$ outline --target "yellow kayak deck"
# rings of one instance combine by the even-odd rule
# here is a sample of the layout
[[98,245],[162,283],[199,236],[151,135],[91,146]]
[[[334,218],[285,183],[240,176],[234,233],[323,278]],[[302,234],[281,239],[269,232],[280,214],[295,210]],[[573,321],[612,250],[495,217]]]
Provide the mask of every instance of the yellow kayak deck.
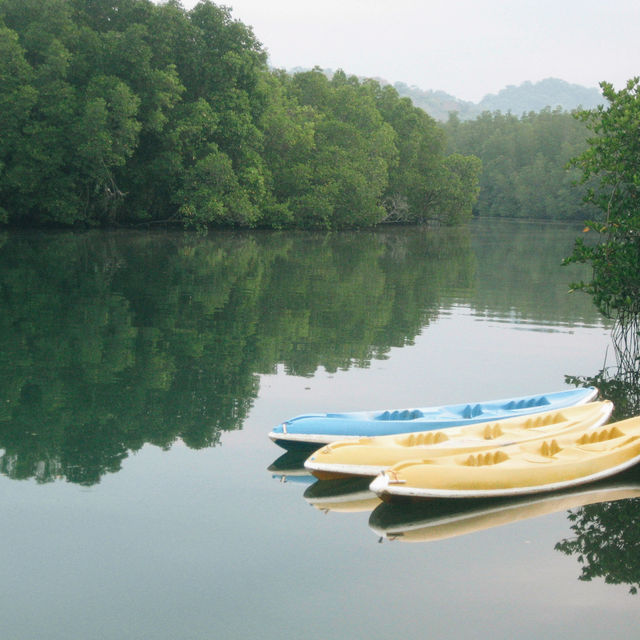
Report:
[[454,498],[507,496],[558,490],[598,480],[620,472],[636,464],[640,459],[640,416],[619,422],[585,430],[482,451],[401,462],[391,467],[375,478],[369,488],[383,498],[395,496]]
[[613,407],[611,401],[601,401],[563,409],[489,422],[437,430],[398,435],[360,438],[356,441],[346,441],[329,444],[310,455],[304,463],[305,467],[318,478],[325,479],[348,476],[375,476],[388,468],[405,460],[437,457],[490,449],[525,441],[541,439],[565,433],[571,433],[604,424],[610,417]]

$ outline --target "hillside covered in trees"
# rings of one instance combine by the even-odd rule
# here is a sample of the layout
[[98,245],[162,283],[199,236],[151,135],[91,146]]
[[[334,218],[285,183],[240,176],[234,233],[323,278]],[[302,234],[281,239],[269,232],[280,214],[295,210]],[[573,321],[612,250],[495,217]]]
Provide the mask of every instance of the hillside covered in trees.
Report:
[[0,0],[0,224],[26,226],[176,223],[197,227],[213,225],[282,228],[337,228],[371,226],[385,221],[458,223],[470,218],[481,163],[475,158],[446,152],[445,134],[436,121],[389,86],[336,73],[329,79],[318,70],[292,75],[268,69],[265,52],[248,27],[232,18],[230,10],[206,0],[188,12],[175,0],[158,5],[148,0]]
[[565,111],[571,111],[579,108],[592,109],[605,102],[598,89],[574,84],[555,78],[548,78],[534,83],[527,81],[517,86],[509,85],[496,94],[487,94],[478,103],[461,100],[443,91],[426,90],[399,82],[394,83],[394,87],[401,96],[410,97],[414,105],[423,109],[437,120],[445,122],[451,112],[456,112],[461,120],[474,119],[486,112],[500,111],[518,116],[532,112],[538,112],[548,108],[554,110],[558,108]]

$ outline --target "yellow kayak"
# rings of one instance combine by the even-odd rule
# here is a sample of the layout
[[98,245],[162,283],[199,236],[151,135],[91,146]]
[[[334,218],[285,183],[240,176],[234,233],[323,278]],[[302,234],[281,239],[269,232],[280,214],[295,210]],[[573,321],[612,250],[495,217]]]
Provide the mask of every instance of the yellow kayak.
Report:
[[413,460],[394,465],[375,478],[369,488],[384,499],[395,497],[480,498],[520,495],[559,490],[608,477],[635,465],[640,459],[640,416],[595,428],[584,429],[581,433],[570,433],[477,452]]
[[582,430],[604,424],[609,419],[614,405],[608,400],[546,412],[469,425],[408,434],[373,437],[362,437],[355,441],[345,441],[329,444],[310,455],[303,465],[319,479],[325,479],[348,476],[376,476],[387,468],[405,460],[428,458],[482,450]]
[[557,492],[508,498],[423,501],[404,504],[393,504],[383,503],[374,510],[369,519],[369,526],[382,539],[410,542],[430,542],[460,536],[521,521],[592,504],[638,498],[640,494],[640,477],[636,469],[632,469],[615,477]]

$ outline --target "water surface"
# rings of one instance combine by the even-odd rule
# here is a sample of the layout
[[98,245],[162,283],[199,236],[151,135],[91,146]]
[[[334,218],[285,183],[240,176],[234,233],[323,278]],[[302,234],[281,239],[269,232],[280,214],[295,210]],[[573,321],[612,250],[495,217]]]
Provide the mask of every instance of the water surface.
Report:
[[[585,296],[568,293],[569,282],[584,275],[559,266],[580,229],[569,226],[486,221],[461,230],[398,229],[342,234],[219,233],[206,237],[178,233],[6,233],[0,236],[0,534],[0,612],[4,638],[89,638],[453,638],[630,637],[639,621],[637,596],[629,593],[640,577],[634,531],[638,501],[629,498],[640,484],[634,474],[624,478],[627,499],[581,507],[587,498],[570,497],[557,509],[538,506],[538,514],[473,528],[470,512],[444,505],[400,510],[382,509],[361,483],[331,488],[317,484],[265,437],[273,425],[300,412],[413,407],[567,389],[566,376],[594,376],[611,358],[609,329]],[[399,529],[441,516],[467,521],[447,535],[412,537]],[[580,549],[599,552],[580,560]]]

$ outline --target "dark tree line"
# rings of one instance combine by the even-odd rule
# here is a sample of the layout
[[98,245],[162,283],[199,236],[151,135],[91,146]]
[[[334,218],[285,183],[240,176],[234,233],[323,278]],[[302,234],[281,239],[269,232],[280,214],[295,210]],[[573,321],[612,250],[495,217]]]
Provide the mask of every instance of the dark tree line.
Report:
[[456,154],[446,156],[444,135],[433,119],[391,88],[336,72],[330,80],[317,70],[291,76],[269,70],[264,51],[249,27],[232,18],[230,10],[205,0],[188,12],[175,0],[158,5],[148,0],[0,0],[0,223],[15,225],[110,225],[169,221],[193,226],[300,227],[335,228],[369,226],[386,221],[455,223],[468,219],[477,192],[478,160]]
[[518,117],[510,113],[485,112],[473,120],[463,122],[453,113],[445,126],[451,149],[457,152],[476,155],[483,162],[479,196],[473,212],[481,216],[559,220],[583,220],[594,215],[594,207],[584,202],[586,187],[577,186],[580,176],[578,170],[567,168],[568,162],[587,148],[588,129],[572,112],[546,108],[539,112],[530,112]]

